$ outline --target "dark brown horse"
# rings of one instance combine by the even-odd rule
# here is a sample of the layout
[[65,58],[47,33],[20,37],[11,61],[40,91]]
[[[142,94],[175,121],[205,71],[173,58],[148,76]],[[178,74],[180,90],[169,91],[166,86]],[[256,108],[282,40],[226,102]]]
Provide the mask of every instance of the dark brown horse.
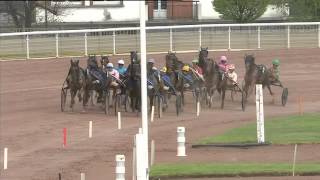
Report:
[[270,93],[273,97],[273,92],[271,91],[269,77],[269,73],[266,66],[264,65],[259,65],[255,64],[255,59],[254,55],[247,55],[247,53],[244,57],[246,73],[244,78],[245,82],[243,89],[244,93],[245,91],[246,98],[248,98],[252,92],[255,87],[255,84],[262,84],[263,88],[266,86],[267,86]]
[[78,97],[80,102],[82,101],[82,96],[85,86],[85,78],[84,71],[79,65],[79,60],[75,60],[71,59],[70,62],[71,65],[70,66],[67,78],[66,80],[68,88],[70,89],[71,96],[71,100],[70,107],[73,111],[73,107],[75,103],[75,101],[74,99],[77,93],[78,93]]
[[199,66],[203,71],[204,78],[205,80],[204,85],[205,89],[204,96],[206,99],[206,104],[210,106],[208,107],[212,107],[213,99],[214,92],[218,89],[219,81],[219,74],[218,67],[216,63],[212,58],[208,58],[208,48],[202,48],[201,46],[201,50],[199,52]]

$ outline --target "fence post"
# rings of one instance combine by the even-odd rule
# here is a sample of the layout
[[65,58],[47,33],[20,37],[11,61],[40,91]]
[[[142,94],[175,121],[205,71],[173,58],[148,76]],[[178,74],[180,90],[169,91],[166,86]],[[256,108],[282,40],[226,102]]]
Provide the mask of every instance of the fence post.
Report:
[[26,51],[27,55],[27,59],[30,59],[30,55],[29,44],[29,35],[26,35],[26,49],[27,53]]
[[84,36],[85,46],[85,56],[88,56],[87,41],[87,34],[86,32]]
[[231,26],[229,26],[228,33],[228,50],[231,50]]
[[55,37],[56,37],[56,56],[58,59],[59,55],[59,37],[57,33]]
[[199,47],[203,46],[202,45],[202,30],[200,26],[199,28]]
[[260,26],[258,26],[258,49],[262,48],[261,47],[261,38],[260,40],[261,37]]
[[117,54],[116,53],[116,34],[114,29],[113,33],[112,37],[113,35],[113,55]]
[[174,51],[173,50],[173,39],[172,32],[172,28],[170,28],[170,52]]
[[289,50],[290,46],[290,25],[288,25],[287,28],[287,47]]
[[320,48],[320,23],[318,26],[318,48]]

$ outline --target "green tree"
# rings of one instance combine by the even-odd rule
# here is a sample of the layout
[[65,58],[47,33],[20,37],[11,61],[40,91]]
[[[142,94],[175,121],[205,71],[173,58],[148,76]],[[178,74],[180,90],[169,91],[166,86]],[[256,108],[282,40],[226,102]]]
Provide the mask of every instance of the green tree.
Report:
[[1,1],[0,5],[4,7],[3,10],[4,12],[9,14],[11,16],[16,27],[21,28],[25,27],[26,28],[30,28],[33,22],[35,22],[36,13],[36,9],[44,9],[47,16],[47,12],[48,12],[54,15],[59,15],[61,12],[62,7],[67,7],[61,2],[52,3],[49,1],[34,1],[26,0],[24,1]]
[[271,0],[213,0],[212,3],[214,7],[215,11],[216,11],[221,14],[221,18],[228,20],[232,20],[239,23],[246,23],[251,22],[255,20],[264,14],[270,1]]
[[300,21],[315,21],[320,20],[320,0],[272,0],[272,4],[276,5],[278,9],[280,9],[284,14],[288,14],[286,13],[289,12],[289,17],[291,20]]

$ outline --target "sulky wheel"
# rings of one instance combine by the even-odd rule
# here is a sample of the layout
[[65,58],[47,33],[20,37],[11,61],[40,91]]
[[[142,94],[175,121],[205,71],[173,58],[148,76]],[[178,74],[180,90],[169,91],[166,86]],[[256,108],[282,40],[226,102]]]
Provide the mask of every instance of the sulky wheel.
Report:
[[103,105],[105,114],[108,115],[109,114],[110,102],[109,92],[104,91],[103,94],[104,92],[104,99],[103,97],[104,100]]
[[282,97],[281,98],[283,107],[284,106],[285,106],[287,102],[288,96],[288,88],[283,88]]
[[61,91],[61,111],[64,112],[65,110],[66,103],[67,93],[67,89],[66,88],[62,88]]

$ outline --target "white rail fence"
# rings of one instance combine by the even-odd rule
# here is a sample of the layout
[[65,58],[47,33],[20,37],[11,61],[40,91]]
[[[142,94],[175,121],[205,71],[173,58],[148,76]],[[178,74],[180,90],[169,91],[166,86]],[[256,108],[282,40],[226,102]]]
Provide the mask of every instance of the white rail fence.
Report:
[[[147,51],[157,53],[171,51],[182,52],[190,52],[197,51],[200,46],[209,47],[209,50],[230,50],[253,49],[274,49],[297,48],[320,48],[320,22],[306,22],[304,23],[274,23],[232,24],[215,24],[193,25],[165,26],[161,26],[147,27]],[[93,29],[75,30],[49,31],[40,31],[16,33],[0,33],[0,59],[20,59],[43,58],[73,56],[86,56],[89,54],[122,54],[127,53],[132,50],[138,50],[140,46],[139,27],[130,27],[126,28]]]

